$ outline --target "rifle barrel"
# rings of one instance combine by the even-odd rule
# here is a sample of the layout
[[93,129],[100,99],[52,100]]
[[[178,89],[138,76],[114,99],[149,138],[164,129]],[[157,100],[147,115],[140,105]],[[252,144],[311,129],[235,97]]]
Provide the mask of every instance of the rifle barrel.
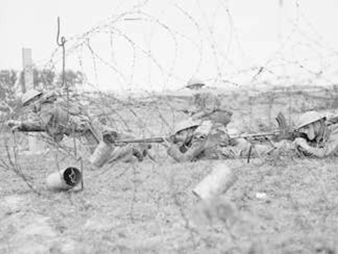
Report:
[[243,134],[232,136],[230,136],[231,139],[242,138],[252,138],[259,137],[272,136],[276,135],[281,132],[278,130],[274,131],[268,132],[255,133],[249,134]]
[[153,138],[134,139],[128,139],[116,140],[115,142],[118,144],[122,144],[139,143],[162,143],[164,141],[162,137],[155,137]]
[[[153,137],[151,138],[131,139],[126,139],[116,140],[115,143],[118,144],[125,144],[144,143],[160,143],[164,142],[163,137]],[[279,130],[273,130],[275,131],[267,132],[256,133],[246,134],[232,135],[231,134],[230,139],[245,138],[252,138],[263,137],[274,136],[279,134],[282,132]]]

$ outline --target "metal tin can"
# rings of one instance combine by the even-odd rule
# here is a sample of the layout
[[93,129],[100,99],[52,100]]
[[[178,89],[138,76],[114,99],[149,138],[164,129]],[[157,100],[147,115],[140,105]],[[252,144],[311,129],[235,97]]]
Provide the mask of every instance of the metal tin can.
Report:
[[212,171],[193,189],[193,193],[201,199],[204,200],[209,199],[224,193],[236,182],[237,176],[233,173],[232,169],[223,163],[217,163],[213,165]]
[[48,176],[46,181],[47,187],[49,190],[58,191],[64,190],[68,190],[75,187],[81,180],[82,179],[82,175],[80,170],[74,167],[68,167],[64,169],[53,173]]
[[102,139],[91,156],[89,160],[92,164],[100,168],[103,166],[110,156],[113,150],[114,150],[114,146],[106,143],[105,143]]

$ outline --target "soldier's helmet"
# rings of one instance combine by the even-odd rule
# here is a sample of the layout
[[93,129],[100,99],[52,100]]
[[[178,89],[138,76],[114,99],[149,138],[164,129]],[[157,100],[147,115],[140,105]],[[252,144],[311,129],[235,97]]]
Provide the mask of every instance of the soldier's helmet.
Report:
[[317,112],[315,111],[308,111],[299,117],[298,121],[296,123],[296,128],[294,129],[298,130],[303,127],[310,124],[325,118],[327,117],[323,116]]
[[196,127],[200,125],[200,121],[196,121],[189,118],[189,119],[184,120],[178,123],[176,127],[175,125],[174,131],[174,135],[175,134],[183,130],[185,130],[191,128]]
[[25,106],[29,105],[32,100],[36,98],[37,98],[43,94],[41,93],[43,92],[39,91],[33,89],[28,91],[24,94],[23,94],[22,98],[22,102],[23,106]]
[[197,89],[202,87],[206,85],[205,84],[202,80],[195,78],[191,78],[187,83],[186,87],[192,89],[197,88]]

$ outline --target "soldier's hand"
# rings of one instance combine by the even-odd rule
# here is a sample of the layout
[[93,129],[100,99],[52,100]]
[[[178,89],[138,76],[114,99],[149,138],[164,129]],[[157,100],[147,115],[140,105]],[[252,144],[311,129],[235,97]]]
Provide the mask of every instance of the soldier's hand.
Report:
[[163,140],[162,145],[166,147],[167,148],[169,148],[171,145],[170,139],[169,138],[164,136],[165,137],[162,137]]
[[308,149],[301,146],[296,146],[295,148],[296,154],[300,157],[306,156],[309,157],[313,155],[309,150],[308,152]]
[[133,156],[135,156],[140,162],[143,161],[144,157],[145,157],[143,152],[142,148],[137,145],[136,145],[132,147],[132,152]]
[[293,143],[297,149],[299,147],[306,149],[309,145],[308,145],[306,140],[303,138],[296,138],[293,142]]
[[103,141],[107,144],[114,144],[117,137],[117,133],[114,131],[104,131],[103,134]]
[[11,128],[12,131],[16,131],[19,130],[19,129],[21,125],[21,121],[13,120],[8,120],[6,123],[7,126]]
[[16,120],[8,120],[7,122],[6,120],[6,125],[11,128],[12,127],[19,125],[21,122]]

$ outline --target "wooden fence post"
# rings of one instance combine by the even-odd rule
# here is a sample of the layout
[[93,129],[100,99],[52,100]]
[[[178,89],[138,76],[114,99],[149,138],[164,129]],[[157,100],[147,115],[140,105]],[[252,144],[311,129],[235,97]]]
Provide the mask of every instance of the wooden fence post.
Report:
[[[33,65],[32,56],[32,50],[29,48],[22,48],[23,71],[24,75],[23,90],[24,93],[30,90],[35,88],[34,85]],[[37,134],[30,134],[28,137],[28,150],[33,153],[37,153],[41,152],[44,148],[44,142],[40,141]]]

